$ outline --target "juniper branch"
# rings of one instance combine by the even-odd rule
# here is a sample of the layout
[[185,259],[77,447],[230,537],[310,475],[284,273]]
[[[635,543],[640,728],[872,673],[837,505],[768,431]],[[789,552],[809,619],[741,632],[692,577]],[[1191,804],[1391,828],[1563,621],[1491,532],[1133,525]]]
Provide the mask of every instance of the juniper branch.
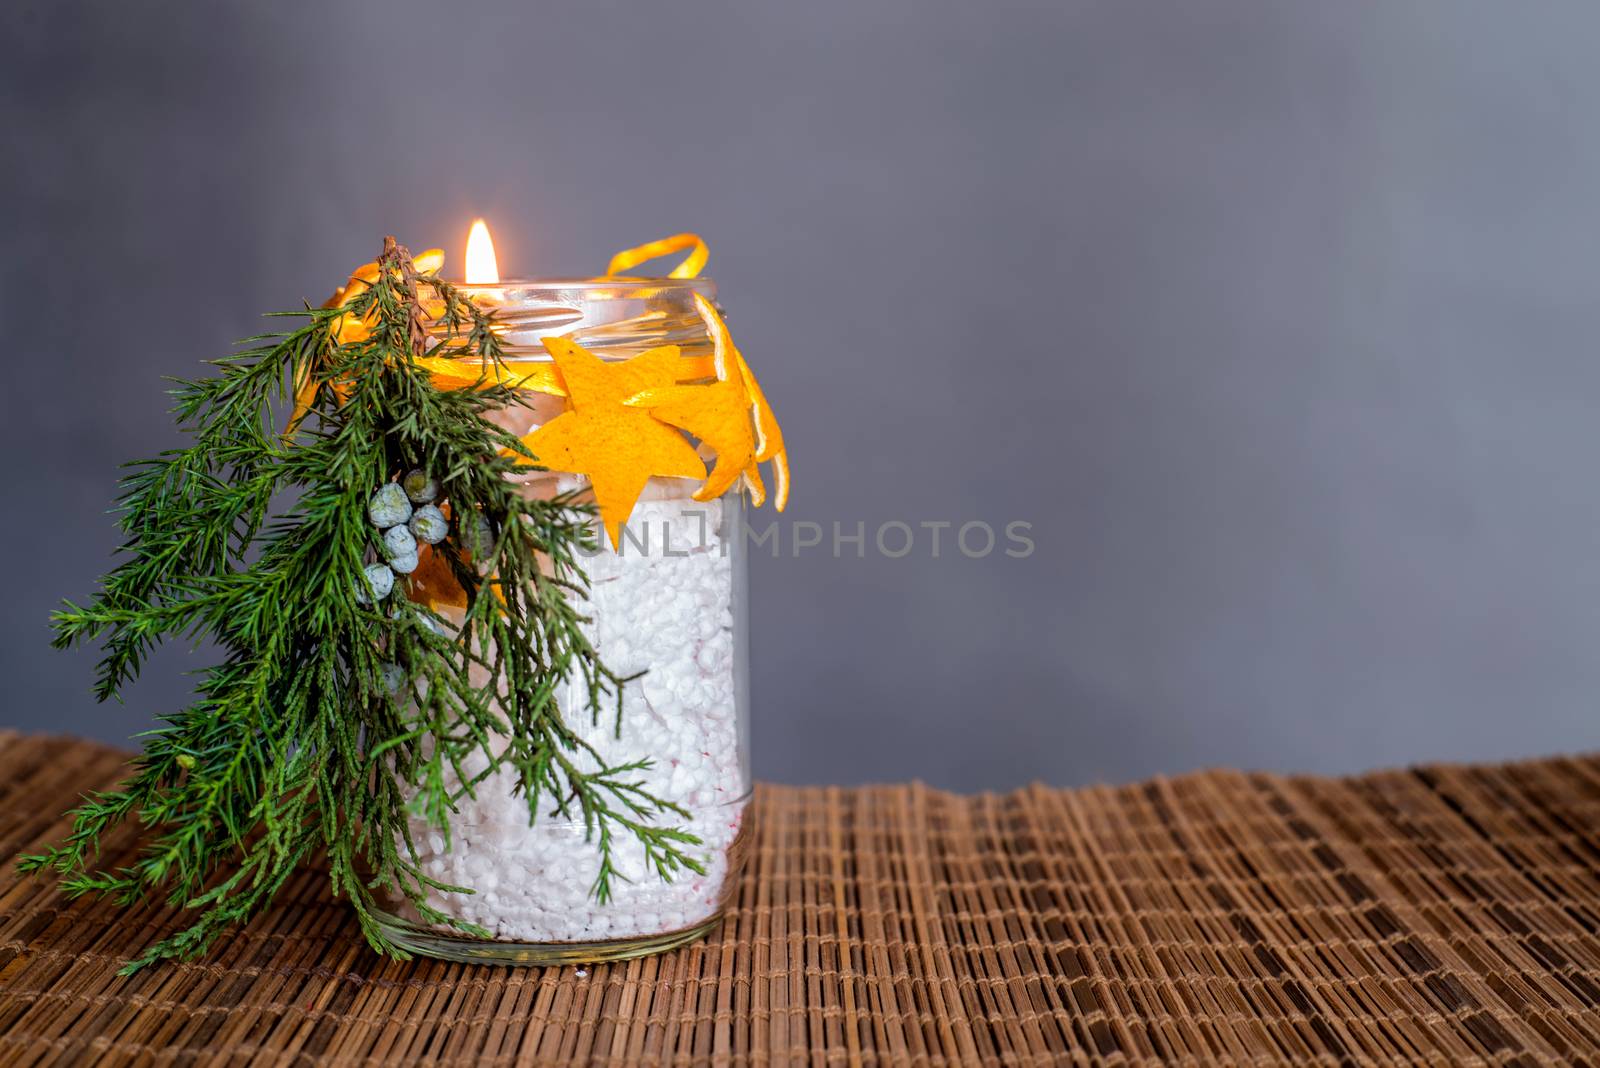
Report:
[[[660,877],[703,867],[690,851],[698,839],[664,822],[688,813],[651,793],[642,780],[647,761],[608,768],[566,720],[557,695],[576,687],[591,721],[613,700],[620,725],[622,678],[606,666],[584,632],[587,581],[579,560],[595,548],[591,509],[570,497],[528,498],[505,477],[533,457],[489,416],[520,398],[487,373],[504,359],[491,316],[446,282],[417,272],[405,249],[387,240],[376,283],[344,308],[305,309],[296,328],[249,339],[244,350],[214,362],[211,376],[175,383],[173,413],[189,442],[129,468],[118,501],[122,559],[87,606],[67,602],[53,617],[56,646],[102,643],[94,693],[101,700],[119,698],[157,644],[174,637],[211,639],[222,660],[201,674],[193,703],[164,716],[118,789],[85,797],[63,842],[18,861],[23,871],[55,871],[68,894],[101,893],[128,903],[156,893],[194,913],[192,926],[148,948],[128,970],[165,958],[202,955],[221,933],[264,909],[296,869],[324,853],[333,894],[349,896],[366,938],[380,952],[407,955],[385,937],[377,912],[380,893],[407,898],[427,921],[480,932],[428,905],[430,891],[471,891],[428,878],[413,846],[409,819],[419,815],[448,836],[451,812],[487,776],[509,768],[534,820],[562,813],[582,820],[596,849],[595,897],[610,898],[617,836],[632,836]],[[362,567],[377,556],[365,504],[375,487],[419,466],[435,476],[458,526],[481,517],[494,536],[486,552],[468,561],[454,538],[437,547],[466,598],[456,621],[399,596],[375,605],[361,603]],[[479,389],[440,390],[416,361],[426,350],[430,318],[444,339],[426,353],[482,368]],[[99,867],[99,845],[114,827],[137,817],[146,831],[134,861],[111,871]],[[313,385],[312,412],[285,441],[278,419],[299,382]],[[370,324],[367,337],[339,341],[345,316]],[[384,685],[384,666],[399,664],[408,680],[397,694]]]

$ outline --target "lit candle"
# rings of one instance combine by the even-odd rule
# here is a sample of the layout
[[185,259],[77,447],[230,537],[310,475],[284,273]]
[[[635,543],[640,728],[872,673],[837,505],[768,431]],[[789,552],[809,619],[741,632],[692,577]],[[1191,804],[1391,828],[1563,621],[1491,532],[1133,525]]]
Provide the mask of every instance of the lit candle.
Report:
[[[501,333],[502,341],[517,350],[510,358],[517,360],[548,360],[539,348],[543,337],[563,332],[582,319],[581,314],[564,308],[528,309],[525,303],[499,286],[501,280],[493,241],[485,219],[477,218],[470,227],[463,261],[466,286],[474,287],[471,297],[479,306],[512,320]],[[494,421],[519,436],[523,436],[561,413],[565,405],[563,399],[533,392],[524,392],[521,404],[502,409],[491,416]],[[554,476],[547,472],[535,471],[518,476],[518,481],[532,483],[550,480]]]
[[464,258],[466,283],[470,285],[480,285],[498,283],[500,278],[496,255],[491,236],[484,219],[478,218],[471,225]]

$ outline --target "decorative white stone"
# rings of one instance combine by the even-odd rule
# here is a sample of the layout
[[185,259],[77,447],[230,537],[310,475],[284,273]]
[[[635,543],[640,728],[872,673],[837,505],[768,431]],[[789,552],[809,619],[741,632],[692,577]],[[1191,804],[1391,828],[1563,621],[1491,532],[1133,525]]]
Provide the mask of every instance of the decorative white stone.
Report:
[[[639,532],[650,526],[649,554],[602,552],[583,561],[592,583],[585,630],[608,665],[620,674],[647,673],[623,687],[620,737],[611,705],[591,724],[581,679],[558,698],[571,726],[610,766],[647,758],[653,765],[638,776],[652,793],[689,809],[689,819],[671,821],[702,840],[694,853],[707,869],[704,875],[682,870],[668,883],[647,867],[641,846],[625,833],[617,836],[616,863],[627,880],[613,880],[611,901],[601,906],[588,893],[599,861],[580,820],[553,818],[544,804],[529,827],[527,802],[510,771],[498,772],[479,784],[452,819],[453,851],[443,852],[441,839],[419,819],[412,822],[424,869],[436,878],[475,888],[478,894],[431,893],[429,903],[447,914],[483,926],[499,939],[543,942],[615,939],[666,933],[694,926],[714,916],[730,872],[729,854],[743,823],[747,793],[736,710],[731,604],[732,562],[720,534],[722,503],[645,497],[629,520]],[[713,620],[711,633],[685,621]],[[597,762],[587,755],[579,759],[592,771]]]

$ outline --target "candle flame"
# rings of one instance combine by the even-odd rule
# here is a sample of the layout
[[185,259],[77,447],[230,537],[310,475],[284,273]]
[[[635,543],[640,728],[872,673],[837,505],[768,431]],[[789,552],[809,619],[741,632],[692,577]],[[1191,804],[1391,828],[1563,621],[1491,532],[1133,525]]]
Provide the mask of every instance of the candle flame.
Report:
[[500,279],[494,247],[485,219],[479,218],[472,223],[465,252],[465,281],[469,284],[497,283]]

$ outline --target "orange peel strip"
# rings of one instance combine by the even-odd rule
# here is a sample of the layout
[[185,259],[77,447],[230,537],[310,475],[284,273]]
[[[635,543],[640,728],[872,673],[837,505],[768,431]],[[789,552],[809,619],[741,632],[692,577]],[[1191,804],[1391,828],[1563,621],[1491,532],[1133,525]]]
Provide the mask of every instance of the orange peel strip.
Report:
[[[497,367],[480,363],[437,357],[421,357],[415,360],[416,365],[429,372],[436,386],[441,389],[486,388],[497,385],[560,397],[566,396],[567,392],[558,368],[552,363],[539,363],[525,368],[514,363]],[[710,377],[715,373],[711,356],[681,357],[675,375],[677,381],[691,381]]]
[[618,277],[631,269],[656,258],[687,250],[688,254],[681,262],[672,268],[666,277],[677,279],[689,279],[697,277],[703,269],[709,257],[708,246],[699,236],[691,233],[682,233],[618,252],[610,259],[605,277]]

